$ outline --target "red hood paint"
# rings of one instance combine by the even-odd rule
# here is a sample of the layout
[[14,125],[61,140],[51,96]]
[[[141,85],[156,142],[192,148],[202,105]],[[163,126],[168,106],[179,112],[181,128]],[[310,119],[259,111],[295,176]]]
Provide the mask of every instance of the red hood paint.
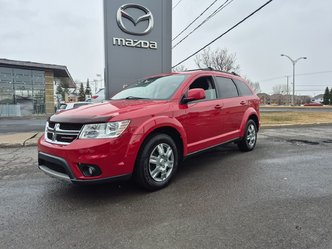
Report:
[[129,113],[138,112],[137,114],[144,115],[148,113],[153,109],[157,109],[159,110],[163,109],[168,101],[162,100],[112,100],[106,102],[83,106],[78,108],[58,113],[50,117],[50,121],[55,122],[78,123],[106,122],[115,117],[121,115],[121,116]]

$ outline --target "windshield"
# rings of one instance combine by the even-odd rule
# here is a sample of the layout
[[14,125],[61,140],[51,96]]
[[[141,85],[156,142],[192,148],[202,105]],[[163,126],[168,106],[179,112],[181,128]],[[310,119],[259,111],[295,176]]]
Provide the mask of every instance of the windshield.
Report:
[[77,103],[75,104],[74,104],[73,108],[78,108],[78,107],[90,104],[91,103]]
[[146,79],[140,80],[132,85],[129,86],[125,89],[112,97],[113,100],[124,99],[165,99],[169,99],[175,92],[185,79],[187,76],[185,75],[177,74],[175,75],[161,76],[148,78]]
[[61,104],[59,107],[59,109],[63,110],[66,109],[67,105],[68,104]]

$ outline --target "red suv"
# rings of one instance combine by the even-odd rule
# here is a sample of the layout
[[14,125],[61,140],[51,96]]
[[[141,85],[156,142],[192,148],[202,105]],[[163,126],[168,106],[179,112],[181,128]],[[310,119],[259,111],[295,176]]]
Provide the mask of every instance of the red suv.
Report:
[[53,115],[46,124],[45,133],[38,142],[38,150],[39,168],[49,175],[76,183],[92,183],[108,181],[116,179],[133,177],[142,186],[150,190],[155,190],[166,186],[174,175],[180,162],[188,156],[215,146],[231,142],[237,143],[240,151],[251,151],[255,148],[260,121],[259,106],[259,99],[245,81],[237,75],[209,70],[197,70],[184,72],[165,74],[150,77],[139,81],[113,96],[111,100],[107,102],[84,106],[76,109]]

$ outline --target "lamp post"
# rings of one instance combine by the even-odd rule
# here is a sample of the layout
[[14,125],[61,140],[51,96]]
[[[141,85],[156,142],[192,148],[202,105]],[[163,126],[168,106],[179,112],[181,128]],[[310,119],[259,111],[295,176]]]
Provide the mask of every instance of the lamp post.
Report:
[[291,62],[293,66],[293,87],[292,102],[292,106],[294,106],[295,90],[295,65],[299,60],[303,59],[307,59],[307,57],[300,57],[295,60],[293,60],[290,56],[283,54],[280,55],[283,56],[284,56],[288,58]]
[[285,76],[287,80],[286,95],[287,95],[286,98],[286,104],[289,105],[290,105],[291,101],[290,99],[289,84],[289,77],[291,77],[287,75]]
[[103,83],[103,79],[101,74],[96,74],[96,76],[100,79],[97,81],[101,82],[101,86],[102,84],[101,88],[104,88]]

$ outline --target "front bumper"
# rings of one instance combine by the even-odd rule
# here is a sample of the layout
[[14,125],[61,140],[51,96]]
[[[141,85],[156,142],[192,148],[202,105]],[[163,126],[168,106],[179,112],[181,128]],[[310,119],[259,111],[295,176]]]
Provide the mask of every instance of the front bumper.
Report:
[[[138,148],[136,143],[132,144],[130,142],[131,136],[125,135],[118,139],[100,139],[82,140],[78,139],[67,145],[63,145],[53,144],[45,141],[44,136],[39,139],[38,146],[38,160],[39,168],[46,174],[59,179],[76,183],[92,183],[107,182],[119,179],[129,178],[133,171]],[[96,165],[100,169],[101,174],[97,176],[85,176],[79,166],[83,164],[90,165]]]
[[46,153],[39,152],[38,155],[38,166],[40,170],[41,170],[46,174],[52,177],[71,182],[71,179],[75,179],[74,175],[73,175],[72,171],[65,160],[59,157],[54,156],[46,154]]
[[122,175],[118,176],[111,177],[99,179],[82,180],[75,178],[75,177],[71,169],[68,165],[66,161],[63,159],[55,156],[49,155],[45,153],[39,152],[38,155],[39,169],[49,176],[62,180],[69,182],[81,184],[91,184],[111,182],[123,180],[127,180],[131,178],[131,174]]

